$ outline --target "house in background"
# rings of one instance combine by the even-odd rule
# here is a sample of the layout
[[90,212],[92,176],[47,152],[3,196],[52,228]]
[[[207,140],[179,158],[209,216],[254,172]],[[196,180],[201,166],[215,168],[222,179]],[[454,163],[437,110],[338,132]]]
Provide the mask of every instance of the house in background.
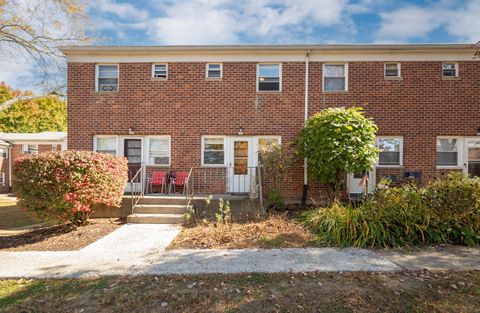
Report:
[[[91,150],[127,157],[132,173],[141,168],[148,177],[152,171],[197,171],[195,187],[208,193],[248,193],[256,181],[259,147],[273,143],[287,143],[295,140],[306,118],[325,108],[359,106],[379,126],[377,142],[380,152],[378,164],[369,174],[369,191],[384,176],[399,182],[407,176],[427,180],[453,170],[480,176],[480,61],[474,58],[475,48],[467,44],[410,44],[404,45],[324,45],[198,46],[135,47],[69,46],[61,49],[68,59],[68,149]],[[303,162],[299,159],[282,191],[285,196],[299,199],[307,178],[304,174]],[[361,193],[360,174],[348,176],[348,191],[353,194]],[[317,195],[319,185],[308,179],[312,195]]]
[[40,133],[0,133],[0,193],[6,193],[12,191],[12,168],[14,160],[26,154],[36,154],[51,151],[67,150],[67,132],[42,132]]

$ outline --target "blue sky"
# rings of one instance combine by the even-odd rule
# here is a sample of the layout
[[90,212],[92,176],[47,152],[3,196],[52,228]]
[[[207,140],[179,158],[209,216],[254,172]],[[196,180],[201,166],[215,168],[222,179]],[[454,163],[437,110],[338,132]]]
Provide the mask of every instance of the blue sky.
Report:
[[[80,0],[86,4],[86,10],[89,16],[88,27],[88,34],[96,39],[95,45],[165,45],[210,44],[284,44],[307,43],[451,43],[466,42],[471,43],[480,41],[480,0],[295,0],[90,0]],[[5,81],[13,87],[41,92],[38,84],[39,76],[34,62],[15,53],[0,57],[0,81]],[[59,77],[66,77],[63,72]]]

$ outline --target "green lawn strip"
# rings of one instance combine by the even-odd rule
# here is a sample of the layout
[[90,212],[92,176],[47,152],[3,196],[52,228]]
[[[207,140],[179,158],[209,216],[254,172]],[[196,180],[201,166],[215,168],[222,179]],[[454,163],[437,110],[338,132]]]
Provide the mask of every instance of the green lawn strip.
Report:
[[36,280],[21,283],[17,281],[0,281],[0,311],[9,312],[74,312],[83,309],[87,312],[266,312],[427,312],[476,312],[480,306],[480,272],[417,272],[395,273],[313,273],[285,274],[185,275],[123,277],[113,277],[94,279]]
[[37,223],[29,217],[28,217],[26,213],[21,211],[19,207],[13,202],[0,202],[0,230],[6,230],[20,227],[35,224]]

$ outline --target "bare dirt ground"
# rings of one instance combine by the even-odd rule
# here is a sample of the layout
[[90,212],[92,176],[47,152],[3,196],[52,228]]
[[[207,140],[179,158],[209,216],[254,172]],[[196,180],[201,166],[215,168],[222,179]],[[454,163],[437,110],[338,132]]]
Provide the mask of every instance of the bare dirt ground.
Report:
[[360,312],[480,312],[480,272],[423,272],[383,273],[322,273],[217,275],[112,277],[97,279],[37,280],[0,280],[0,311],[7,312],[190,312]]
[[230,249],[253,248],[294,248],[310,246],[314,246],[313,241],[313,237],[306,228],[285,216],[281,215],[270,215],[267,219],[263,220],[242,222],[237,222],[226,225],[214,223],[204,223],[196,225],[182,227],[181,232],[167,249],[171,250],[176,249]]
[[55,226],[38,228],[16,234],[0,235],[0,250],[7,251],[69,251],[78,250],[103,237],[120,227],[126,221],[115,219],[91,219],[88,225],[77,227],[70,225],[59,225]]

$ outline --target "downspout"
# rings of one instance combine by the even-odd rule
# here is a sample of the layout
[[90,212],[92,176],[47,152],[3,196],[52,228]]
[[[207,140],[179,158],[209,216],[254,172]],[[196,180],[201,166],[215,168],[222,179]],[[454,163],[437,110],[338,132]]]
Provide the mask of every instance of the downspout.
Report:
[[[305,123],[308,119],[308,108],[309,86],[309,62],[310,50],[309,48],[306,52],[305,61],[305,93],[304,100],[305,98],[304,109],[304,121]],[[301,207],[305,209],[308,190],[308,168],[307,159],[305,156],[304,161],[304,180],[303,191],[301,201]]]
[[10,145],[8,149],[9,149],[8,155],[9,161],[9,165],[8,178],[9,176],[8,183],[8,193],[12,193],[13,192],[12,189],[12,145]]

